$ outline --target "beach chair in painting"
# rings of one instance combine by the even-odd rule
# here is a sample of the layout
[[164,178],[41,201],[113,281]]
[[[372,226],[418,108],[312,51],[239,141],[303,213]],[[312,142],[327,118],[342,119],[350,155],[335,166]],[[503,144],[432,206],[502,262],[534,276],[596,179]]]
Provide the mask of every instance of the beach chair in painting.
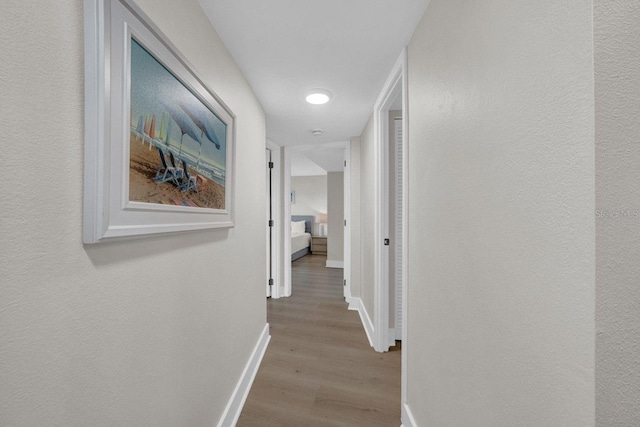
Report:
[[170,161],[171,165],[174,169],[175,176],[177,181],[180,182],[183,180],[184,176],[184,170],[177,165],[176,162],[175,158],[172,152],[169,151],[169,153]]
[[183,159],[182,162],[184,175],[182,180],[182,184],[178,187],[182,192],[186,192],[193,189],[198,193],[197,182],[197,176],[189,174],[186,163]]
[[177,185],[179,185],[176,175],[176,170],[174,167],[167,165],[165,154],[161,148],[156,147],[160,157],[161,162],[153,179],[156,184],[160,184],[165,182],[170,181]]

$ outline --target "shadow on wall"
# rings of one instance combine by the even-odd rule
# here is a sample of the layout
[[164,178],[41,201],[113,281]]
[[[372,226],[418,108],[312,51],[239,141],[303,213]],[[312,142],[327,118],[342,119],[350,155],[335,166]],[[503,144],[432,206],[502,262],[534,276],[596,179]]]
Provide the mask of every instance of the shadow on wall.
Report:
[[229,233],[229,228],[219,228],[221,229],[202,230],[151,236],[136,237],[90,245],[84,245],[85,252],[93,265],[97,267],[116,264],[132,260],[155,256],[159,254],[175,252],[184,249],[226,240]]

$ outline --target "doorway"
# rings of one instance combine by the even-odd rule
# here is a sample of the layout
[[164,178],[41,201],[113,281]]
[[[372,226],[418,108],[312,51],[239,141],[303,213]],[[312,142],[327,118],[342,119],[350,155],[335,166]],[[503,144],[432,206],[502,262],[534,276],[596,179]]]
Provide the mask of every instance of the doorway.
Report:
[[[298,153],[314,153],[314,158],[320,158],[329,151],[340,150],[340,168],[343,174],[343,217],[336,222],[330,219],[329,230],[333,227],[340,227],[342,232],[342,264],[326,265],[330,267],[344,267],[343,292],[345,298],[349,296],[350,258],[350,197],[350,142],[337,142],[313,145],[284,147],[283,178],[284,194],[291,196],[292,190],[291,182],[292,170],[292,158]],[[284,204],[283,221],[283,258],[284,272],[283,276],[284,282],[283,296],[291,296],[292,291],[291,270],[291,229],[292,199],[290,196]]]
[[389,335],[390,341],[402,341],[402,303],[403,299],[402,286],[403,277],[402,270],[402,262],[404,241],[402,233],[403,223],[403,209],[404,205],[403,192],[403,160],[404,149],[402,128],[403,124],[401,96],[399,96],[397,102],[391,108],[388,118],[389,128],[388,138],[389,186],[389,203],[388,218],[390,242],[389,251],[389,326],[390,330]]

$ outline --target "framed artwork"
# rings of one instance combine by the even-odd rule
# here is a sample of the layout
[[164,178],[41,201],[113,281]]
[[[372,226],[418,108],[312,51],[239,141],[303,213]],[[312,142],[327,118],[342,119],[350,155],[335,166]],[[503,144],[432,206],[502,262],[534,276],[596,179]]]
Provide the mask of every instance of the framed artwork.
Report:
[[207,87],[194,68],[131,0],[85,0],[85,67],[86,71],[84,231],[83,236],[84,243],[95,243],[116,238],[234,226],[234,151],[235,117],[228,107]]

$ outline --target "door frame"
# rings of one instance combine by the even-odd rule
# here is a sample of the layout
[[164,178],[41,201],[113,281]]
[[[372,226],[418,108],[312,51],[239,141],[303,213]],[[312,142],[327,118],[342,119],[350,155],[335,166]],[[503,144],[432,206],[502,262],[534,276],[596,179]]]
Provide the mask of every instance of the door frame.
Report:
[[401,401],[402,418],[406,425],[411,425],[407,409],[407,379],[408,349],[409,345],[407,301],[408,297],[408,233],[409,229],[408,218],[408,182],[409,134],[407,56],[406,46],[401,52],[392,69],[374,106],[375,181],[374,246],[374,329],[373,344],[376,351],[387,351],[394,338],[390,333],[389,324],[389,278],[388,274],[389,256],[388,246],[384,246],[384,239],[389,237],[389,148],[389,111],[399,89],[402,97],[402,126],[403,140],[402,179],[403,183],[402,194],[403,205],[402,210],[402,326]]
[[[374,348],[380,352],[388,351],[389,347],[395,344],[395,337],[391,336],[389,329],[389,278],[388,274],[389,258],[389,246],[384,246],[384,240],[391,237],[389,231],[389,112],[399,92],[402,98],[403,124],[403,135],[406,135],[406,83],[405,67],[406,59],[406,51],[404,49],[396,62],[375,104],[374,111],[375,174],[374,248]],[[407,244],[403,241],[403,255]],[[403,224],[407,221],[403,218]]]
[[[284,146],[283,177],[284,185],[283,194],[288,196],[291,192],[291,153],[326,149],[341,148],[345,150],[344,184],[344,217],[345,221],[344,230],[344,270],[343,274],[344,280],[344,295],[347,300],[351,297],[351,291],[350,287],[351,279],[351,263],[350,259],[351,239],[351,225],[350,162],[351,164],[350,154],[351,148],[350,141],[335,142],[309,145],[291,146]],[[288,297],[292,295],[291,264],[291,205],[289,197],[285,197],[283,201],[284,203],[282,227],[283,227],[283,258],[284,272],[283,276],[284,280],[283,293],[281,296]]]
[[[266,289],[266,297],[270,298],[272,294],[271,287],[269,284],[270,279],[273,279],[273,229],[267,223],[266,247],[266,282],[267,280]],[[273,184],[272,179],[272,172],[268,166],[271,161],[273,153],[268,147],[265,147],[265,159],[267,163],[265,180],[266,182],[266,212],[267,222],[273,217],[273,211],[272,198],[273,200],[272,188]]]
[[273,285],[271,288],[271,298],[276,299],[282,295],[281,263],[282,247],[282,228],[281,213],[282,209],[281,174],[281,147],[267,139],[265,148],[271,152],[271,160],[274,164],[271,175],[272,217],[274,224],[272,231],[272,260],[271,265],[273,276]]

